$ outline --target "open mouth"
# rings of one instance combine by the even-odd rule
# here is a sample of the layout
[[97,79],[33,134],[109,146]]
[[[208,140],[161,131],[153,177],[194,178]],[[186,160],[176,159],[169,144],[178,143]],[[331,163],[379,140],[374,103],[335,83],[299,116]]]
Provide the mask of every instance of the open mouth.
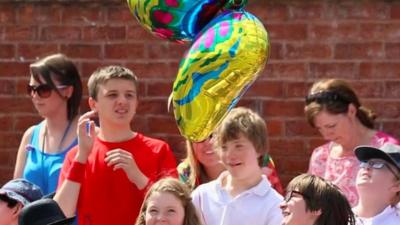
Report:
[[114,111],[118,114],[127,114],[128,112],[128,110],[124,109],[119,109]]

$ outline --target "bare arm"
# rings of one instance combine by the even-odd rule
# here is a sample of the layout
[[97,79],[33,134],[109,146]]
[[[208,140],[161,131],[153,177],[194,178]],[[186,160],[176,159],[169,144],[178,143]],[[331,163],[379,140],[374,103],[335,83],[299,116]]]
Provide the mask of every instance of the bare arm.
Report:
[[35,127],[32,126],[26,130],[21,140],[18,150],[16,161],[15,165],[13,179],[22,177],[26,161],[27,154],[26,153],[26,146],[30,141],[33,132],[33,128]]
[[[95,112],[91,111],[86,113],[79,118],[78,127],[78,150],[76,155],[74,159],[70,160],[65,160],[60,176],[59,187],[54,198],[61,208],[66,216],[69,217],[75,215],[76,210],[80,192],[81,184],[78,180],[84,180],[84,175],[86,163],[92,149],[93,143],[96,136],[95,127],[94,122],[88,119],[93,116]],[[86,123],[90,122],[90,135],[86,135]],[[80,175],[83,177],[79,179],[72,179],[73,177],[77,177],[70,174]]]

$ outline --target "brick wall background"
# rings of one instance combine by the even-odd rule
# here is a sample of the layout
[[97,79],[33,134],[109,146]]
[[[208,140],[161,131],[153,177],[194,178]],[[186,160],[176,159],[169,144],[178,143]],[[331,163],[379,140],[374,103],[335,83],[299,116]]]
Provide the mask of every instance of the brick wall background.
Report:
[[[281,178],[285,184],[294,176],[306,170],[312,148],[323,142],[318,134],[306,124],[303,114],[303,97],[313,81],[322,78],[344,78],[352,83],[365,105],[373,108],[378,114],[377,128],[400,138],[400,1],[356,0],[331,1],[289,0],[250,0],[247,9],[263,21],[271,37],[272,51],[267,67],[239,103],[257,110],[268,121],[270,152],[274,158]],[[177,45],[154,37],[141,27],[130,13],[125,0],[36,0],[14,1],[0,0],[0,184],[11,178],[19,141],[25,129],[40,120],[25,92],[25,86],[29,80],[28,71],[29,64],[39,58],[52,53],[61,52],[74,59],[85,81],[97,66],[112,64],[121,64],[134,70],[140,76],[140,108],[133,125],[135,129],[149,135],[161,138],[170,143],[178,159],[184,157],[184,145],[176,127],[172,114],[167,112],[167,101],[183,52],[190,47]],[[82,104],[82,112],[87,110],[86,99]]]

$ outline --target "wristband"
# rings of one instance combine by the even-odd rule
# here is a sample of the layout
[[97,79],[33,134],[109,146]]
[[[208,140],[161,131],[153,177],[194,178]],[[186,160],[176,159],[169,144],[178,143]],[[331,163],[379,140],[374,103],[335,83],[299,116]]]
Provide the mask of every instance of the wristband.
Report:
[[82,183],[84,179],[85,174],[85,170],[86,164],[84,164],[74,160],[72,163],[66,176],[66,179],[77,183]]

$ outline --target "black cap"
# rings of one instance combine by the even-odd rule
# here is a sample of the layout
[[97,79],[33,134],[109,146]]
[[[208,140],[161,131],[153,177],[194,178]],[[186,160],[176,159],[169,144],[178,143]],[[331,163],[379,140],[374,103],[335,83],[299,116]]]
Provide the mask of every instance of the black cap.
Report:
[[75,219],[75,217],[70,218],[66,218],[66,217],[57,203],[52,199],[44,198],[31,203],[25,206],[22,210],[19,216],[19,225],[71,225]]
[[370,159],[382,159],[388,162],[393,165],[400,171],[400,146],[392,143],[385,143],[385,144],[378,148],[370,146],[359,146],[355,148],[355,154],[360,161],[367,161]]

